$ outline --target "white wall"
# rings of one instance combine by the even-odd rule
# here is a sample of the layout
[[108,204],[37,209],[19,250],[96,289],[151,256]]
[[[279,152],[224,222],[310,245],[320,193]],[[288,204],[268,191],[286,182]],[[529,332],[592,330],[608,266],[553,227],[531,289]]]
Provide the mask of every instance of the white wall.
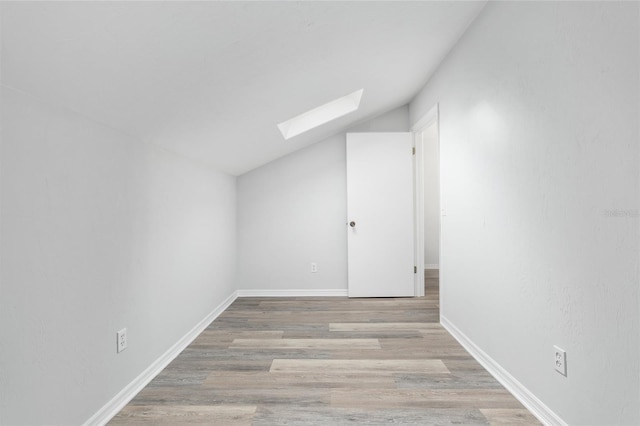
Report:
[[[80,424],[88,419],[234,291],[235,255],[235,178],[204,168],[160,149],[147,145],[61,108],[47,105],[25,94],[2,87],[1,208],[2,212],[0,326],[1,424]],[[128,327],[128,349],[116,355],[116,330]]]
[[439,265],[440,237],[440,213],[439,167],[438,126],[437,122],[432,124],[422,132],[423,148],[423,158],[424,180],[423,186],[424,194],[424,246],[425,268],[430,269],[438,269]]
[[[345,132],[263,166],[239,177],[237,181],[238,240],[238,288],[245,290],[347,290],[346,195],[346,169]],[[404,106],[355,127],[348,131],[408,131],[408,107]],[[318,273],[310,273],[310,262],[318,263]]]
[[[410,106],[412,123],[439,101],[443,204],[448,214],[442,221],[443,245],[441,268],[442,315],[569,424],[639,424],[639,392],[638,219],[639,197],[638,172],[639,16],[637,3],[562,2],[491,2]],[[568,378],[554,372],[552,347],[555,343],[567,351]]]

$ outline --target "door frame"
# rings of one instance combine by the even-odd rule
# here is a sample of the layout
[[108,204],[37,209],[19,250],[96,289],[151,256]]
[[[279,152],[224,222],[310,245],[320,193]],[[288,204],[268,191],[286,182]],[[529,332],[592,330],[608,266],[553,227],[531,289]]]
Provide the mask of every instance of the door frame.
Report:
[[[424,284],[424,272],[425,268],[424,255],[424,218],[425,214],[424,195],[424,143],[422,137],[422,132],[435,123],[438,125],[438,162],[441,163],[440,144],[439,107],[437,102],[433,107],[424,114],[411,128],[411,132],[413,132],[415,153],[414,160],[414,228],[415,232],[414,243],[414,260],[418,273],[415,274],[415,296],[420,297],[425,295]],[[442,265],[443,256],[442,249],[442,225],[440,220],[439,247],[439,264]],[[442,171],[440,167],[439,172],[439,196],[441,210],[442,206],[441,176]]]

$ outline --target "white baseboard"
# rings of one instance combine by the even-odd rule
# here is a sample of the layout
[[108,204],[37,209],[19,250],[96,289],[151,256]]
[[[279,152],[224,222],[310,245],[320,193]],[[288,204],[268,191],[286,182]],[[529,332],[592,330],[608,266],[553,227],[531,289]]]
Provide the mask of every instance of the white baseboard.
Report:
[[234,292],[209,314],[176,343],[122,390],[103,407],[84,423],[85,426],[104,425],[110,420],[130,402],[139,392],[173,360],[203,331],[226,309],[237,299],[238,293]]
[[487,354],[475,344],[462,332],[445,317],[441,316],[441,324],[475,359],[528,409],[545,425],[556,426],[568,426],[565,422],[508,372]]
[[237,291],[238,297],[344,297],[348,296],[348,289],[291,289],[275,290],[245,289]]
[[426,269],[439,269],[439,264],[425,264],[424,267]]

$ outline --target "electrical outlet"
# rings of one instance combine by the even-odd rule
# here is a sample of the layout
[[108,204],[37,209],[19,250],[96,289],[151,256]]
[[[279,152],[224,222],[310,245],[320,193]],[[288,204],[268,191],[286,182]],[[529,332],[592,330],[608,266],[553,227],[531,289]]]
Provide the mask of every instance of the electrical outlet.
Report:
[[566,352],[562,349],[554,345],[554,364],[556,371],[565,376],[567,376],[566,357]]
[[311,273],[316,273],[318,272],[317,263],[311,263]]
[[127,348],[127,330],[128,329],[124,328],[123,329],[117,332],[117,353],[121,352]]

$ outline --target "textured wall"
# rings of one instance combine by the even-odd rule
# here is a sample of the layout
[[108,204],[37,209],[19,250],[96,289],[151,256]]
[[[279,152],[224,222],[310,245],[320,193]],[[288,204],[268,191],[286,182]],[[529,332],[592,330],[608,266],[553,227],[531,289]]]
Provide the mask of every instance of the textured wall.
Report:
[[[0,332],[1,424],[82,424],[197,324],[234,291],[235,243],[235,178],[204,168],[160,149],[139,142],[68,111],[45,104],[25,94],[2,87],[1,210],[1,263]],[[128,328],[128,349],[116,355],[116,331]]]
[[[569,424],[640,424],[639,402],[638,210],[639,206],[638,175],[639,17],[637,3],[603,2],[538,2],[518,3],[498,2],[489,4],[410,106],[413,123],[438,101],[440,110],[443,206],[449,214],[442,219],[442,314]],[[555,343],[567,351],[568,378],[554,372],[552,347]]]

